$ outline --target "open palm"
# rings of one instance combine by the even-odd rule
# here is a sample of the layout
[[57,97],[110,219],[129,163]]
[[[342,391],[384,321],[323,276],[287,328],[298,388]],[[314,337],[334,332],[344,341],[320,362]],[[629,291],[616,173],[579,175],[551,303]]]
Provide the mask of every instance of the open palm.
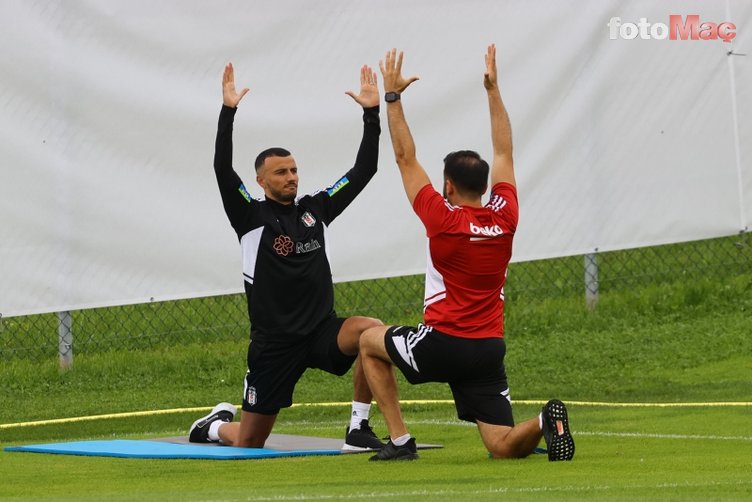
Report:
[[228,63],[224,69],[223,80],[223,104],[232,108],[236,108],[244,96],[249,92],[249,88],[244,88],[238,93],[235,86],[234,69],[232,63]]
[[369,65],[364,65],[361,67],[360,78],[360,91],[357,96],[353,91],[347,91],[346,94],[350,96],[359,104],[364,108],[370,108],[378,105],[380,99],[376,73],[375,73]]

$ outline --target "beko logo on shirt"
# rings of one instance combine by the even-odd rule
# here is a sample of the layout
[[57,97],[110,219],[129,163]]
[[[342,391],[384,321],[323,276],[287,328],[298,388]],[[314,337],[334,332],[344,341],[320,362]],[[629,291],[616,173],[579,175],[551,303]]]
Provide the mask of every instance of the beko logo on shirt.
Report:
[[473,234],[482,236],[493,237],[498,236],[503,234],[503,230],[498,225],[488,226],[478,226],[470,222],[470,230]]

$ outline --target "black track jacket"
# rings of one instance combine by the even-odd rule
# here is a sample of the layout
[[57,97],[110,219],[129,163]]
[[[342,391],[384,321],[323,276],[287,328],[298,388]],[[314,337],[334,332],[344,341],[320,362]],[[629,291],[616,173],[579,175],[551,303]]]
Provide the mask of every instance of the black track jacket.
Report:
[[325,250],[324,230],[359,194],[377,171],[379,138],[380,134],[379,106],[363,110],[363,135],[354,166],[331,186],[321,191],[300,198],[290,205],[282,205],[271,200],[252,198],[232,166],[232,136],[234,116],[237,109],[223,106],[220,113],[215,147],[214,168],[225,211],[239,239],[242,252],[242,267],[253,340],[277,344],[293,343],[312,332],[316,326],[334,313],[332,274]]

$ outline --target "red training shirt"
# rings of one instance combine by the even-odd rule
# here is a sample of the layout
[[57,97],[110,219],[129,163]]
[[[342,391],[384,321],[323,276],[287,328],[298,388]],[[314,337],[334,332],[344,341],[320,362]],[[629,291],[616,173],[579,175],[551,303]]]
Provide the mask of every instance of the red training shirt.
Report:
[[519,215],[516,187],[508,183],[498,183],[493,186],[490,201],[482,208],[452,206],[429,183],[419,191],[413,203],[414,210],[425,226],[429,241],[424,304],[424,323],[446,334],[464,338],[480,338],[503,337],[504,286],[508,264],[512,255],[512,243]]

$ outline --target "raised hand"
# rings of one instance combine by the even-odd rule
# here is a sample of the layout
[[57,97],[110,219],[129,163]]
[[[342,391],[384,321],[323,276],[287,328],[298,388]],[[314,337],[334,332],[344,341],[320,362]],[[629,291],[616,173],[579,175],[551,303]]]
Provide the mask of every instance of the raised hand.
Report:
[[224,69],[223,80],[223,104],[232,108],[236,108],[241,100],[250,89],[248,88],[244,88],[238,93],[235,87],[234,69],[232,63],[228,63]]
[[360,91],[357,96],[353,91],[346,91],[346,94],[353,98],[356,102],[364,108],[370,108],[378,105],[380,99],[376,74],[369,65],[362,65],[360,72]]
[[489,45],[485,56],[486,70],[484,76],[484,86],[487,90],[491,90],[497,87],[497,78],[496,55],[496,49],[495,44]]
[[403,52],[400,51],[398,55],[396,49],[392,49],[386,53],[385,60],[379,62],[380,69],[384,80],[384,87],[386,92],[394,92],[401,93],[413,82],[420,78],[415,76],[406,79],[402,76],[401,72],[403,57]]

